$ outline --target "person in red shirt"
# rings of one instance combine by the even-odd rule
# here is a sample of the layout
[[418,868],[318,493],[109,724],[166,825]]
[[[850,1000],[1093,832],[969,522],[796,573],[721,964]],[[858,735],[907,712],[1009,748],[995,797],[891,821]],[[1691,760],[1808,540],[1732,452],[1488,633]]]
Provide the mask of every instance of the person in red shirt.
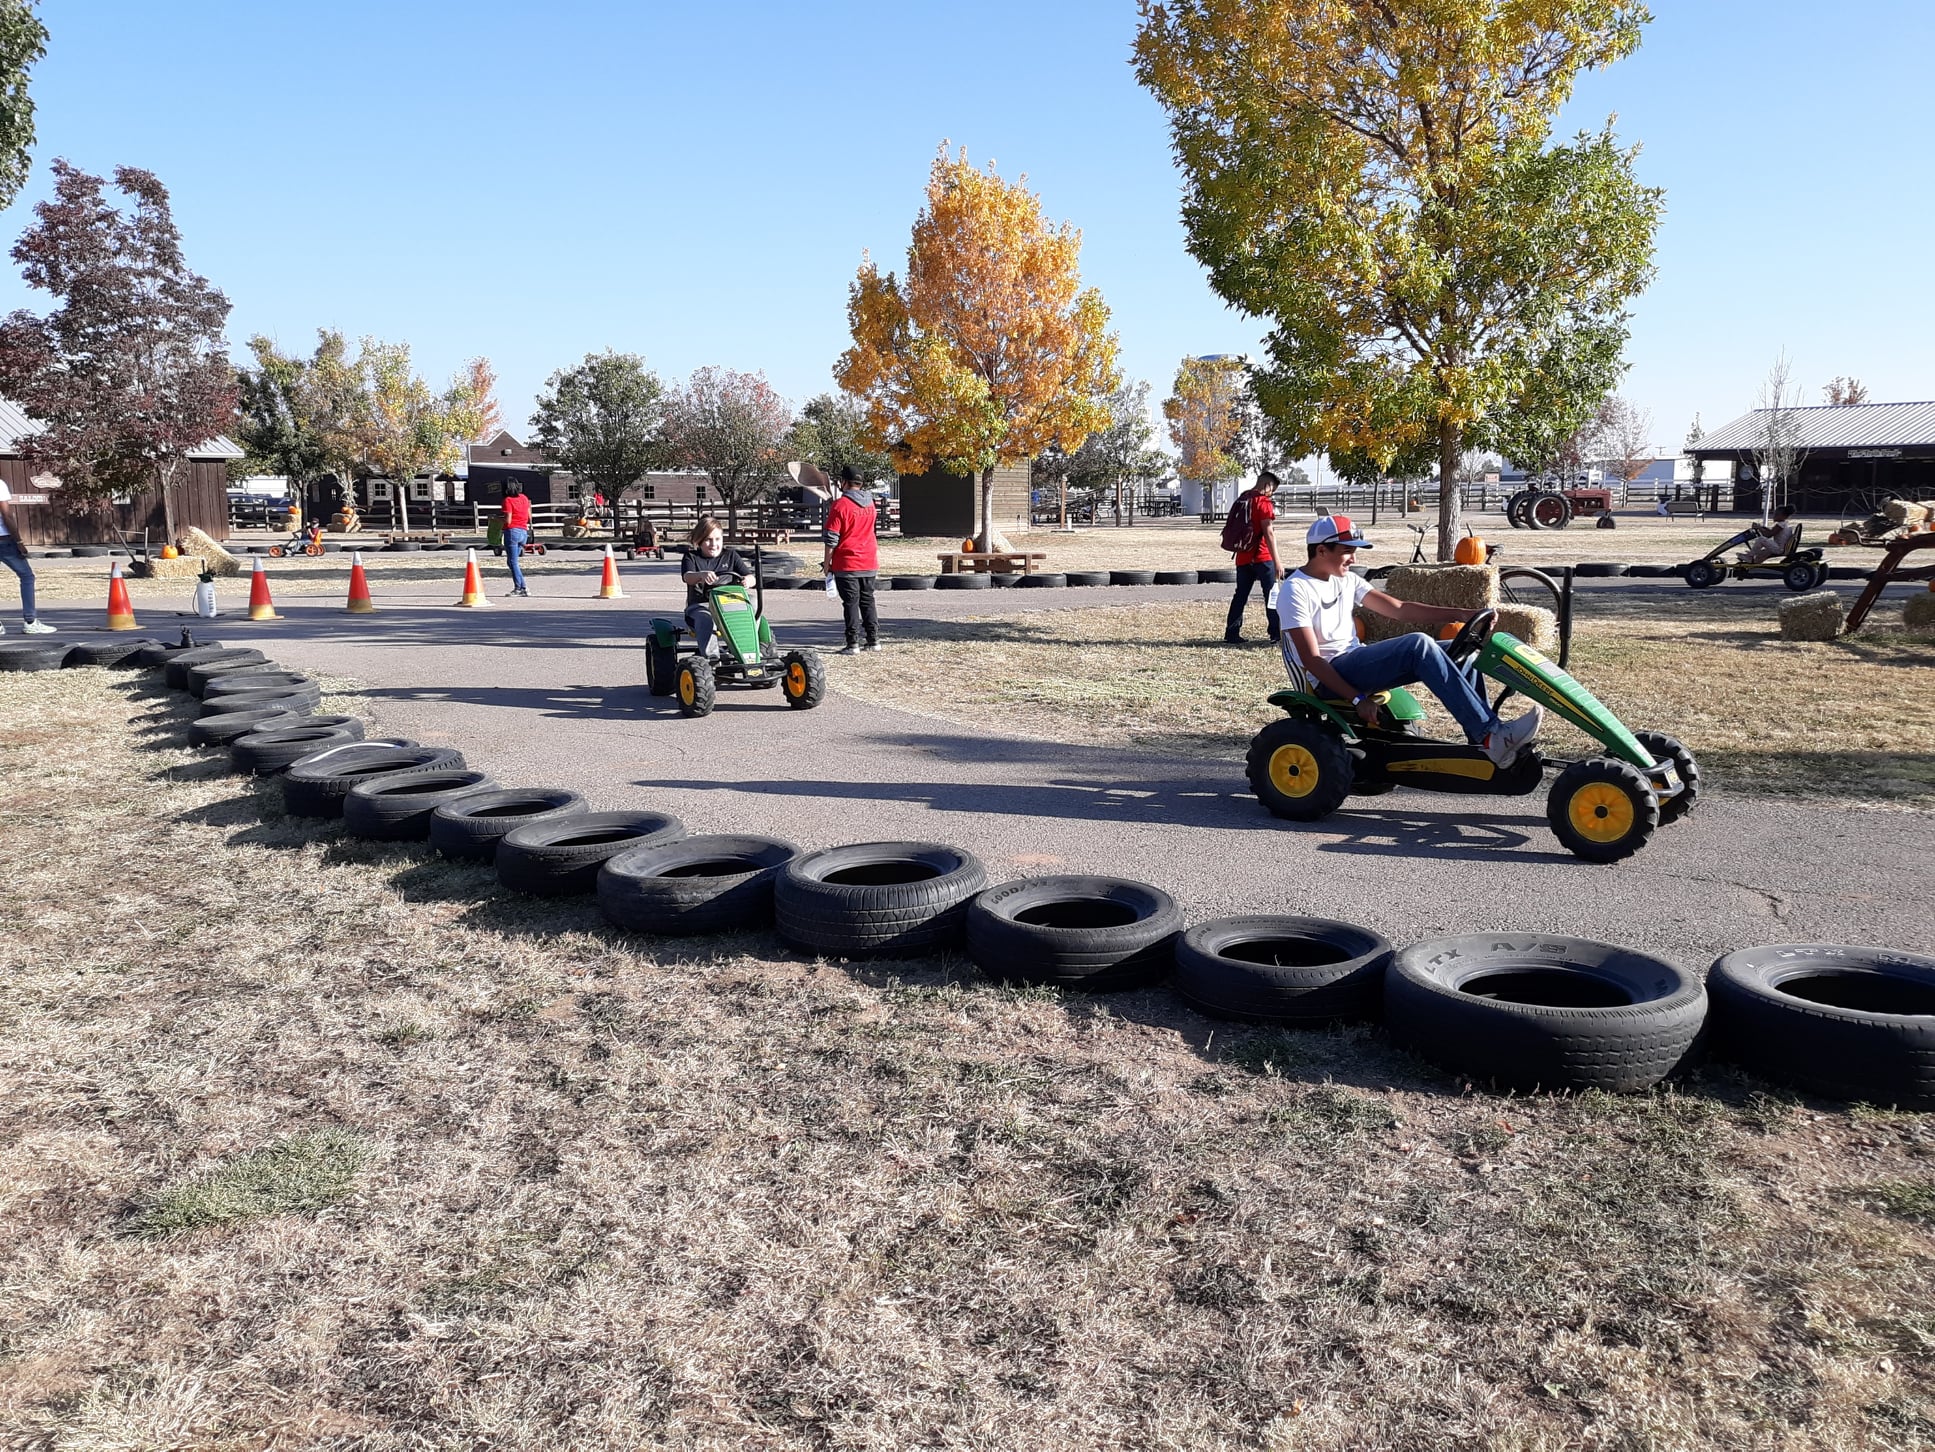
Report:
[[1280,640],[1280,622],[1278,612],[1268,604],[1269,594],[1284,574],[1276,544],[1273,495],[1280,482],[1274,474],[1266,471],[1260,474],[1254,487],[1242,497],[1248,502],[1250,528],[1247,547],[1236,553],[1237,581],[1226,623],[1225,642],[1232,644],[1242,643],[1241,629],[1242,621],[1253,586],[1261,586],[1264,593],[1268,638],[1272,643]]
[[839,654],[850,655],[880,649],[874,591],[877,573],[877,510],[871,495],[864,490],[858,472],[851,466],[842,466],[838,476],[844,492],[830,505],[824,528],[823,570],[833,579],[844,610],[845,647]]
[[506,481],[502,509],[504,546],[514,586],[510,593],[515,596],[529,596],[521,569],[520,558],[530,534],[531,505],[519,481]]

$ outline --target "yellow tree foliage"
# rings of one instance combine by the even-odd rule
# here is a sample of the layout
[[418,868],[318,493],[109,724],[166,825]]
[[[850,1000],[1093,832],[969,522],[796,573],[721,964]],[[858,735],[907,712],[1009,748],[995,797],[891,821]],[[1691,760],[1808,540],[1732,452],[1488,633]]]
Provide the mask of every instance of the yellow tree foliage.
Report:
[[999,466],[1024,462],[1054,444],[1071,453],[1111,421],[1106,397],[1117,384],[1115,335],[1107,330],[1109,312],[1098,291],[1081,287],[1078,263],[1081,235],[1069,225],[1048,226],[1034,193],[969,165],[964,149],[952,157],[944,144],[932,167],[925,208],[914,225],[904,282],[865,260],[850,291],[849,318],[853,343],[835,366],[836,381],[865,405],[864,444],[889,452],[905,473],[936,467],[980,478],[978,541],[987,546],[994,470]]
[[497,379],[493,366],[487,357],[480,356],[470,359],[453,385],[453,402],[466,413],[462,423],[468,430],[468,438],[474,442],[486,442],[502,428],[501,414],[495,391]]
[[1240,462],[1230,451],[1242,427],[1238,408],[1246,383],[1247,369],[1240,360],[1211,357],[1184,358],[1175,377],[1172,396],[1162,405],[1170,438],[1179,453],[1178,476],[1208,485],[1236,476],[1243,470]]

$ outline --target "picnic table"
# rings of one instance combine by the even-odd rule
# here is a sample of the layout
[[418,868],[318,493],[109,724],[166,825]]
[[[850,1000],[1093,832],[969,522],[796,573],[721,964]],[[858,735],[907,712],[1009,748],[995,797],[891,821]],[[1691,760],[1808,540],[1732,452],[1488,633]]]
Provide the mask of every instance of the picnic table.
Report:
[[441,545],[451,543],[452,533],[443,529],[436,531],[386,531],[380,536],[386,544],[401,542],[433,543]]
[[968,552],[954,551],[938,553],[942,575],[962,573],[1033,573],[1037,562],[1045,560],[1047,554],[1036,552]]
[[725,542],[734,546],[756,543],[763,544],[784,545],[790,543],[790,530],[782,528],[758,528],[754,529],[740,529]]

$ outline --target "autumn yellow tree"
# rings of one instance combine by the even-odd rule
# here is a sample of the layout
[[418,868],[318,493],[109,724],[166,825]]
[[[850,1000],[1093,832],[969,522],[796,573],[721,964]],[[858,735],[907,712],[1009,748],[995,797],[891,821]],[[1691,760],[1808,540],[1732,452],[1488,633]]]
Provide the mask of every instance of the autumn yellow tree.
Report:
[[1081,234],[1068,224],[1048,226],[1034,193],[969,164],[964,150],[952,156],[944,144],[932,167],[925,208],[914,225],[904,281],[865,260],[850,291],[849,316],[853,343],[836,365],[837,382],[866,407],[865,444],[888,451],[905,473],[936,467],[980,478],[977,541],[988,546],[994,472],[999,466],[1023,462],[1052,445],[1071,452],[1111,421],[1106,397],[1117,384],[1115,335],[1107,331],[1109,312],[1097,289],[1081,287],[1078,264]]
[[1247,369],[1241,360],[1222,357],[1185,357],[1175,377],[1172,395],[1163,404],[1169,435],[1179,454],[1178,476],[1209,486],[1240,474],[1242,465],[1231,451],[1241,427],[1238,408],[1246,383]]

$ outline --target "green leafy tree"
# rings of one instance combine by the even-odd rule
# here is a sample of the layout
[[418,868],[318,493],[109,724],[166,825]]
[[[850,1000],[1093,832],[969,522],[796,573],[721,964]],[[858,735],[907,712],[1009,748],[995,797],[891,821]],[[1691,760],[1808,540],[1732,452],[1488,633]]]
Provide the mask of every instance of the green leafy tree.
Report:
[[0,209],[10,205],[26,182],[31,163],[31,149],[35,140],[35,107],[27,87],[32,66],[45,55],[48,32],[39,18],[34,0],[0,0]]
[[1321,0],[1144,0],[1135,60],[1139,78],[1170,112],[1174,147],[1185,177],[1184,219],[1193,252],[1229,303],[1271,323],[1266,401],[1300,443],[1391,464],[1423,440],[1435,446],[1441,490],[1438,554],[1449,559],[1459,532],[1458,460],[1484,424],[1532,390],[1546,358],[1625,339],[1625,305],[1649,283],[1662,194],[1637,182],[1634,150],[1619,147],[1610,128],[1552,146],[1550,125],[1581,72],[1611,64],[1636,48],[1649,12],[1634,0],[1426,0],[1402,5]]
[[665,415],[665,386],[638,355],[608,350],[588,355],[578,366],[551,374],[531,420],[537,442],[550,460],[614,500],[644,474],[664,465],[668,453],[662,434]]
[[864,437],[868,427],[865,405],[848,394],[823,393],[806,402],[781,446],[788,459],[809,462],[834,479],[842,466],[851,466],[866,480],[893,479],[897,472],[894,459],[884,450],[871,448]]
[[248,341],[255,366],[237,369],[238,414],[237,438],[247,455],[229,466],[233,477],[261,474],[286,476],[296,489],[327,474],[349,475],[357,463],[350,446],[350,425],[366,405],[341,332],[319,329],[317,348],[309,358],[283,353],[270,338],[257,334]]
[[1141,380],[1120,384],[1106,399],[1108,422],[1071,453],[1052,445],[1033,465],[1033,479],[1039,487],[1066,480],[1071,487],[1099,494],[1114,492],[1119,511],[1123,489],[1136,480],[1165,477],[1170,467],[1170,458],[1155,446],[1156,430],[1152,412],[1150,383]]

